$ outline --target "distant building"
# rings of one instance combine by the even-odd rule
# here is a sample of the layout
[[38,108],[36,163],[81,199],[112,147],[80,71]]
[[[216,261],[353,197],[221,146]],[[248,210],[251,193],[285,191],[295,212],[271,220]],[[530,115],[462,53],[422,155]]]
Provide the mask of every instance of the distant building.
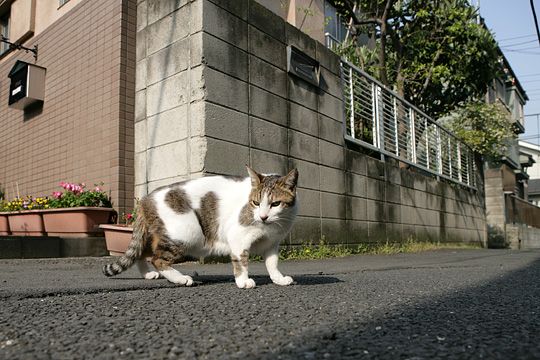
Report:
[[528,158],[535,162],[527,170],[527,174],[529,178],[527,184],[527,200],[534,205],[539,206],[540,204],[540,146],[535,144],[530,143],[525,141],[519,141],[520,154],[523,159]]
[[520,140],[519,143],[519,149],[520,153],[527,154],[531,156],[535,163],[527,169],[527,173],[530,179],[540,179],[540,146],[529,142]]

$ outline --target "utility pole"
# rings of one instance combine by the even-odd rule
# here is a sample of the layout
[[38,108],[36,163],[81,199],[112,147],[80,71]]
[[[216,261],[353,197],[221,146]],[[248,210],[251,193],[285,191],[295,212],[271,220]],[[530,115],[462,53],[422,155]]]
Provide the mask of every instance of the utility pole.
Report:
[[534,5],[534,0],[530,0],[531,10],[532,10],[535,26],[538,40],[540,46],[540,32],[538,22]]

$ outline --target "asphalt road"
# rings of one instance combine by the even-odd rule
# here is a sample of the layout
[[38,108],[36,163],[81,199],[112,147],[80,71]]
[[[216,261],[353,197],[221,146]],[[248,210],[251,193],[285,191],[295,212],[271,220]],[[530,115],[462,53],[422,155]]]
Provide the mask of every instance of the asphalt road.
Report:
[[177,267],[196,277],[197,286],[189,288],[172,286],[164,280],[142,280],[133,269],[116,278],[105,278],[99,269],[109,258],[21,260],[0,260],[0,359],[166,359],[170,358],[231,359],[432,359],[437,358],[540,359],[540,251],[464,250],[381,256],[358,256],[320,261],[294,261],[282,263],[283,272],[293,276],[297,283],[286,288],[270,284],[261,263],[252,264],[251,271],[258,285],[254,290],[236,289],[229,264],[206,265],[188,264]]

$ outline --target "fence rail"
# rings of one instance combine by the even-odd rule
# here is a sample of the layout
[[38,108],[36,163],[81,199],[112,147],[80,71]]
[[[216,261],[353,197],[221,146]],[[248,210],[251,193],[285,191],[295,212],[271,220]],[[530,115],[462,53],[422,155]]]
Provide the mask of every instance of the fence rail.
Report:
[[341,60],[341,71],[344,94],[346,138],[349,140],[424,170],[433,174],[472,188],[476,188],[474,153],[470,148],[447,130],[421,111],[370,76],[345,60]]
[[506,219],[507,223],[514,223],[525,224],[533,227],[540,228],[540,207],[539,207],[524,200],[519,198],[512,194],[505,194],[505,199]]

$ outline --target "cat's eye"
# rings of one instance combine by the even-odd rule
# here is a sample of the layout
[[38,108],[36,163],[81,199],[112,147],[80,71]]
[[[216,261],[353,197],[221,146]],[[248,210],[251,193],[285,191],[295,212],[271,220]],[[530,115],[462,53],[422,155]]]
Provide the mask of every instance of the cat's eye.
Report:
[[254,206],[258,206],[261,204],[257,201],[253,200],[252,203]]
[[280,205],[281,203],[281,201],[276,201],[272,203],[271,202],[271,207],[276,207]]

